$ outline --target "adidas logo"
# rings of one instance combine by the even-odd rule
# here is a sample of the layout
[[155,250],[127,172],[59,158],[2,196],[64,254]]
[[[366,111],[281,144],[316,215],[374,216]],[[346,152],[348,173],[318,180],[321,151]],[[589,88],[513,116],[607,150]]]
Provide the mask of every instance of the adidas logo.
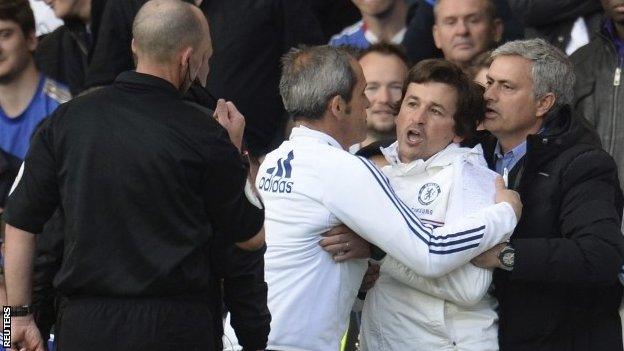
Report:
[[292,169],[291,162],[294,158],[294,152],[290,150],[285,161],[281,158],[277,160],[277,165],[274,167],[268,168],[265,175],[260,180],[258,186],[260,190],[273,192],[274,193],[290,193],[292,190],[293,182],[290,180],[292,176]]

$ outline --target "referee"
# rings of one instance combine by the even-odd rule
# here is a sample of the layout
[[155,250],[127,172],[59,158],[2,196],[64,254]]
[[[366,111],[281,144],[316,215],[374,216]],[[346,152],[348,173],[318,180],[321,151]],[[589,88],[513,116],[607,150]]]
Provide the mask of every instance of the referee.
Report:
[[210,242],[226,232],[225,240],[250,250],[262,247],[264,240],[263,224],[264,216],[261,204],[244,191],[248,168],[240,154],[244,119],[232,104],[220,100],[217,110],[218,123],[193,106],[183,102],[181,96],[196,77],[208,72],[208,61],[212,51],[208,26],[204,15],[196,7],[177,0],[152,0],[138,12],[133,27],[133,50],[138,59],[136,71],[121,74],[113,85],[90,93],[61,106],[42,124],[32,140],[21,177],[9,198],[6,210],[6,277],[8,302],[12,307],[12,343],[26,350],[43,350],[41,339],[32,317],[31,298],[32,272],[35,237],[56,208],[60,207],[65,223],[63,263],[54,281],[55,289],[68,298],[59,312],[59,350],[213,350],[210,275]]

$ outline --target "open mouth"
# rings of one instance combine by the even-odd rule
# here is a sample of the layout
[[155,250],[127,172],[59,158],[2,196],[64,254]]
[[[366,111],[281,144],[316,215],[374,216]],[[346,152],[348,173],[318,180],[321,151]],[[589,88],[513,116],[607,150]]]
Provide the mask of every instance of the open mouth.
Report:
[[424,136],[420,131],[412,129],[411,129],[407,131],[407,143],[410,145],[415,145],[423,141]]

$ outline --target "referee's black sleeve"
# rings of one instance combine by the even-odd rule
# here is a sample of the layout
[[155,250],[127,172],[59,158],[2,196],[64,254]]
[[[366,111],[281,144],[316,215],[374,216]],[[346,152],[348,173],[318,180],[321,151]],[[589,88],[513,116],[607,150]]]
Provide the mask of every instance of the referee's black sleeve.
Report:
[[57,116],[64,110],[62,105],[53,115],[42,122],[32,138],[29,150],[26,156],[22,172],[17,177],[17,184],[15,189],[9,196],[4,216],[7,223],[17,228],[33,233],[40,233],[43,227],[59,204],[59,194],[57,182],[57,169],[54,155],[53,126]]
[[248,172],[248,164],[230,141],[226,131],[222,129],[212,148],[211,156],[214,167],[210,167],[206,173],[204,181],[204,197],[208,204],[209,214],[211,221],[217,229],[215,232],[227,236],[226,242],[239,242],[247,240],[256,235],[262,227],[264,220],[264,210],[251,203],[245,194],[244,188]]

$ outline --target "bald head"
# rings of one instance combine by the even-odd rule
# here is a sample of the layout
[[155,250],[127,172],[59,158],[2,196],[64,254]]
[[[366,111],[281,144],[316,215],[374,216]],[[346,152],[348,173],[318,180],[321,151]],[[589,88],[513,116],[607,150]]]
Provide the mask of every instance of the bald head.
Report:
[[174,58],[180,50],[186,47],[190,47],[196,50],[209,35],[208,26],[205,17],[197,7],[180,0],[150,0],[138,11],[133,24],[133,33],[134,45],[138,59],[147,58],[152,61],[163,63],[168,62]]

